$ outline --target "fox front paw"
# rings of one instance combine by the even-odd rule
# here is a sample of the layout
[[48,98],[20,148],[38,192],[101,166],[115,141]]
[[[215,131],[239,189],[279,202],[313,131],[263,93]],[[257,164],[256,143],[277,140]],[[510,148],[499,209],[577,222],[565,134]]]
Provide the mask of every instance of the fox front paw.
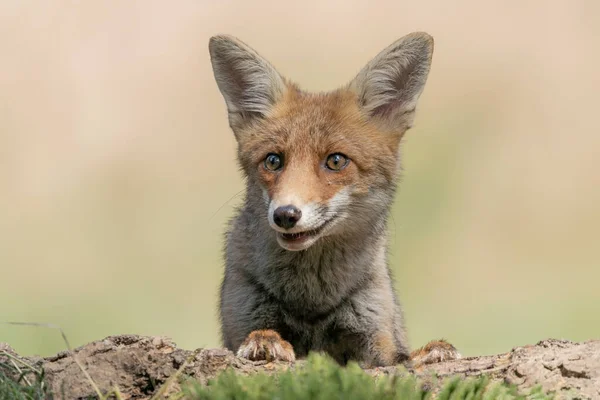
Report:
[[455,347],[444,339],[436,340],[430,342],[424,346],[412,352],[410,357],[413,367],[417,368],[424,365],[459,359],[462,357]]
[[254,361],[259,361],[266,360],[267,362],[276,361],[284,361],[291,362],[295,361],[295,354],[292,345],[288,342],[282,339],[278,333],[272,330],[257,330],[250,333],[239,348],[237,352],[237,357],[245,358]]

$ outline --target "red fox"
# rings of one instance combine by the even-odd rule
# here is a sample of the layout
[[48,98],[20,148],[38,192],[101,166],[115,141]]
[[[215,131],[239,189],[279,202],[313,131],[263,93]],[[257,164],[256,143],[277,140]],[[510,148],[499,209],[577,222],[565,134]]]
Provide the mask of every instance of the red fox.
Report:
[[313,351],[327,354],[341,364],[354,361],[366,366],[388,366],[400,363],[419,365],[461,357],[453,345],[443,340],[430,342],[427,346],[410,353],[406,338],[402,312],[393,288],[387,257],[387,222],[395,192],[400,162],[399,145],[404,133],[412,126],[416,105],[428,77],[434,45],[432,37],[425,33],[410,33],[387,47],[366,65],[350,83],[337,90],[326,93],[308,93],[284,77],[266,60],[246,44],[231,36],[221,35],[210,38],[209,48],[215,79],[227,106],[229,123],[238,144],[238,160],[246,180],[246,194],[244,204],[230,223],[226,236],[224,277],[220,292],[220,319],[224,346],[251,360],[277,360],[292,361]]

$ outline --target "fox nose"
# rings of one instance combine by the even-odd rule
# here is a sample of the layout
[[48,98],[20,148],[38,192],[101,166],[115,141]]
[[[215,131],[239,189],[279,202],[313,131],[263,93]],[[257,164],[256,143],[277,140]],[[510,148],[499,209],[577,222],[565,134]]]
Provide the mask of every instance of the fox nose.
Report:
[[302,214],[301,210],[296,207],[292,205],[287,205],[285,206],[281,206],[274,210],[274,214],[273,216],[275,224],[280,227],[285,229],[289,229],[293,228],[300,219]]

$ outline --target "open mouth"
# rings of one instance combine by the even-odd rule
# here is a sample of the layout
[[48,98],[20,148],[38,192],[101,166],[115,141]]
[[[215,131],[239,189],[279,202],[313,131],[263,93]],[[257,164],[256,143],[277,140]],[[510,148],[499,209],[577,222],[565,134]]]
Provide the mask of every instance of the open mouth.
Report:
[[307,242],[314,238],[316,238],[331,221],[332,220],[328,220],[318,227],[318,228],[306,231],[294,233],[285,233],[279,232],[278,235],[282,241],[288,244],[299,244]]
[[319,228],[314,230],[302,232],[294,233],[281,233],[281,237],[287,241],[300,241],[306,238],[316,236],[322,229],[322,227]]

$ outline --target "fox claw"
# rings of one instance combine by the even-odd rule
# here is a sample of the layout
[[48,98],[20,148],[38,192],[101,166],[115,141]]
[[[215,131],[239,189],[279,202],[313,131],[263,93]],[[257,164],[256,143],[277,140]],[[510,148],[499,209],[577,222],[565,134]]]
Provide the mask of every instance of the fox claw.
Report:
[[292,345],[288,342],[282,339],[278,333],[272,330],[256,330],[251,332],[239,348],[237,352],[238,357],[248,359],[252,361],[260,361],[265,360],[269,362],[274,361],[278,361],[295,362],[295,354]]
[[428,364],[429,364],[460,359],[462,356],[454,346],[442,338],[441,340],[435,340],[416,350],[411,353],[410,360],[415,368]]

